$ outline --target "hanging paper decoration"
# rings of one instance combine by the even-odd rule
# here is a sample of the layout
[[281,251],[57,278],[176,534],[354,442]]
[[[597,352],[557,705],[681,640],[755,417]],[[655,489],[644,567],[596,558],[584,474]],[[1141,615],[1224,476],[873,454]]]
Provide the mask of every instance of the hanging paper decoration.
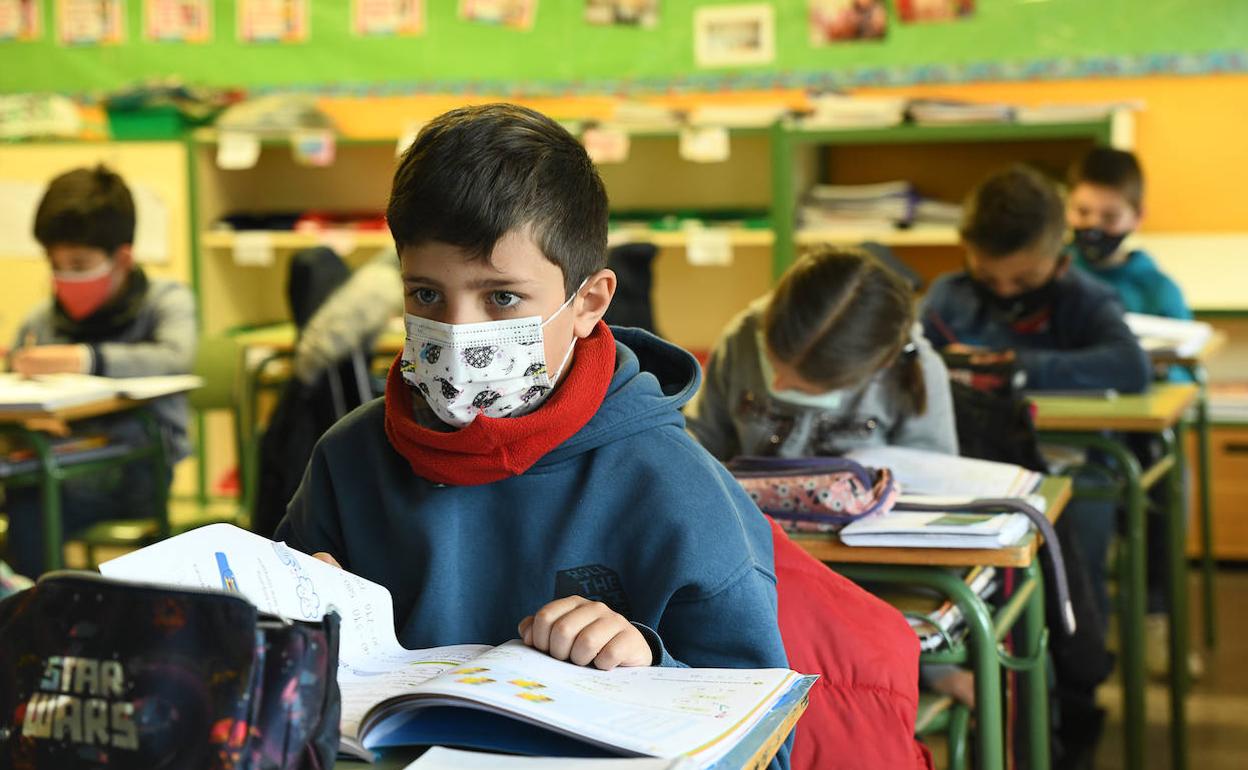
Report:
[[975,0],[897,0],[897,9],[900,20],[906,23],[920,23],[945,21],[966,18],[972,16],[975,11]]
[[193,43],[206,43],[212,40],[212,0],[146,0],[144,26],[146,39],[157,41]]
[[0,41],[30,41],[42,37],[42,0],[0,0]]
[[537,0],[459,0],[460,18],[467,21],[497,25],[526,30],[531,29],[536,12]]
[[881,39],[886,36],[888,24],[888,14],[883,0],[809,0],[809,21],[811,45],[822,46],[839,42],[868,39]]
[[589,24],[608,26],[629,26],[652,27],[657,24],[659,0],[586,0],[585,19]]
[[122,0],[59,0],[57,6],[58,39],[62,44],[73,45],[114,44],[123,42],[125,38],[125,17]]
[[244,42],[266,42],[295,43],[307,41],[309,33],[309,19],[308,0],[237,0],[238,38]]
[[410,37],[419,36],[424,33],[425,19],[425,0],[353,0],[353,15],[352,28],[354,35],[366,37]]

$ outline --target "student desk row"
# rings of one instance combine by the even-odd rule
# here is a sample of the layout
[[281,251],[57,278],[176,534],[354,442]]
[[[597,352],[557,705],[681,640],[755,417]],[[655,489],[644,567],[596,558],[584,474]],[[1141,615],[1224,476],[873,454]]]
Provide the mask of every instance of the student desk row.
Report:
[[[707,770],[739,770],[744,767],[760,770],[767,767],[796,725],[809,704],[809,690],[814,682],[808,681],[800,683],[776,703],[767,716],[746,734],[733,749]],[[375,752],[376,762],[371,764],[353,759],[339,759],[334,767],[363,770],[401,770],[425,752],[425,747],[396,747]]]
[[[1126,395],[1111,399],[1040,397],[1033,399],[1037,409],[1035,421],[1043,441],[1094,451],[1109,460],[1110,470],[1123,481],[1109,496],[1126,507],[1126,520],[1118,562],[1118,603],[1127,769],[1140,770],[1145,766],[1145,685],[1144,624],[1146,608],[1146,492],[1161,481],[1168,483],[1170,505],[1167,516],[1170,680],[1172,768],[1186,767],[1186,740],[1185,701],[1188,688],[1188,629],[1185,544],[1186,532],[1182,489],[1184,416],[1199,396],[1196,384],[1161,383],[1141,395]],[[1165,445],[1162,458],[1145,470],[1116,435],[1131,432],[1157,435]],[[1101,493],[1076,489],[1076,496],[1098,497]]]
[[[37,467],[0,480],[5,486],[36,485],[41,489],[44,562],[47,571],[63,567],[63,539],[61,499],[61,482],[135,461],[147,460],[152,463],[155,478],[165,478],[167,464],[164,441],[154,418],[144,401],[110,396],[101,400],[67,408],[44,411],[0,411],[0,433],[15,436],[34,451]],[[87,419],[135,409],[143,423],[148,440],[142,446],[126,446],[94,454],[91,459],[76,460],[72,455],[61,457],[55,451],[48,433],[49,429]],[[167,510],[168,488],[163,484],[157,484],[156,511]],[[159,536],[167,536],[167,516],[160,516]]]
[[[1002,666],[1021,672],[1025,700],[1023,710],[1028,738],[1028,768],[1049,768],[1049,739],[1047,667],[1043,576],[1037,558],[1040,537],[1034,533],[1016,546],[998,549],[895,548],[846,546],[836,534],[799,533],[791,536],[804,550],[857,582],[931,588],[956,604],[966,620],[968,631],[967,644],[951,650],[924,653],[920,658],[927,663],[970,663],[975,674],[978,767],[991,770],[1007,767],[1001,677]],[[1003,607],[994,613],[966,584],[955,569],[977,566],[1020,569],[1022,578]],[[1072,481],[1062,477],[1046,477],[1039,490],[1045,500],[1045,516],[1055,522],[1072,495]],[[1017,649],[1011,654],[1002,647],[1002,641],[1018,626]]]

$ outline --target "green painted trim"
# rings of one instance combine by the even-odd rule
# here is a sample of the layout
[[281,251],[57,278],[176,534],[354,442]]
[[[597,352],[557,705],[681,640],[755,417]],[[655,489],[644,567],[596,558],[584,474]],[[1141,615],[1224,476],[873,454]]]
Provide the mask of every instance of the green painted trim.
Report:
[[1240,309],[1234,308],[1193,308],[1194,315],[1199,319],[1248,319],[1248,307]]

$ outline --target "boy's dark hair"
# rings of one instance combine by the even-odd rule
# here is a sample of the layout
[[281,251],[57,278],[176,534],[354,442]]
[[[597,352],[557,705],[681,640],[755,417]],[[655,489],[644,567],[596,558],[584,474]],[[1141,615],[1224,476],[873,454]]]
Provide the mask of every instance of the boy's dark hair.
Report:
[[1059,253],[1066,227],[1063,201],[1056,185],[1037,171],[1020,164],[992,175],[976,186],[969,195],[964,206],[960,234],[965,242],[988,258],[1004,257],[1025,249],[1050,246],[1054,256]]
[[880,369],[900,361],[904,388],[918,414],[926,409],[926,394],[916,352],[904,352],[910,342],[916,309],[911,289],[899,275],[867,251],[858,248],[824,247],[803,257],[784,274],[775,287],[763,318],[763,338],[772,355],[793,368],[807,382],[832,390],[859,384]]
[[111,256],[119,247],[133,243],[136,217],[133,199],[129,190],[120,176],[102,164],[92,168],[80,168],[61,174],[51,181],[37,209],[34,222],[34,237],[46,249],[63,243],[102,249]]
[[526,227],[545,256],[563,270],[566,292],[570,295],[586,277],[606,266],[608,204],[604,185],[582,145],[558,123],[536,111],[509,104],[493,104],[456,109],[440,116],[426,126],[403,156],[395,173],[386,216],[397,248],[437,241],[463,248],[487,261],[497,241],[511,230]]
[[1119,192],[1138,213],[1141,208],[1144,182],[1142,170],[1135,155],[1130,152],[1104,147],[1097,147],[1090,151],[1070,168],[1068,180],[1071,187],[1084,183],[1107,187]]

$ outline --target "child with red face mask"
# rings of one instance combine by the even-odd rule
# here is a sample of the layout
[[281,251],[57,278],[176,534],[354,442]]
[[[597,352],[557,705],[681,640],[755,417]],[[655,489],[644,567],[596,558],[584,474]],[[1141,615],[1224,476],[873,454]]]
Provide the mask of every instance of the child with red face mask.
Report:
[[[33,234],[45,250],[52,272],[52,296],[33,310],[20,327],[9,361],[10,370],[29,376],[66,372],[122,377],[182,374],[190,372],[196,339],[194,301],[188,288],[170,280],[150,279],[133,261],[135,209],[132,196],[120,176],[103,166],[72,170],[53,179],[37,209]],[[78,478],[61,484],[63,525],[67,537],[101,519],[149,517],[158,484],[168,485],[170,478],[154,478],[148,465],[139,461],[115,472]],[[38,489],[29,487],[8,488],[3,510],[9,516],[9,560],[19,572],[34,576],[43,571]],[[186,397],[178,395],[160,399],[151,405],[172,463],[188,455]],[[136,415],[121,413],[74,424],[76,434],[106,435],[112,440],[131,444],[148,440]]]

